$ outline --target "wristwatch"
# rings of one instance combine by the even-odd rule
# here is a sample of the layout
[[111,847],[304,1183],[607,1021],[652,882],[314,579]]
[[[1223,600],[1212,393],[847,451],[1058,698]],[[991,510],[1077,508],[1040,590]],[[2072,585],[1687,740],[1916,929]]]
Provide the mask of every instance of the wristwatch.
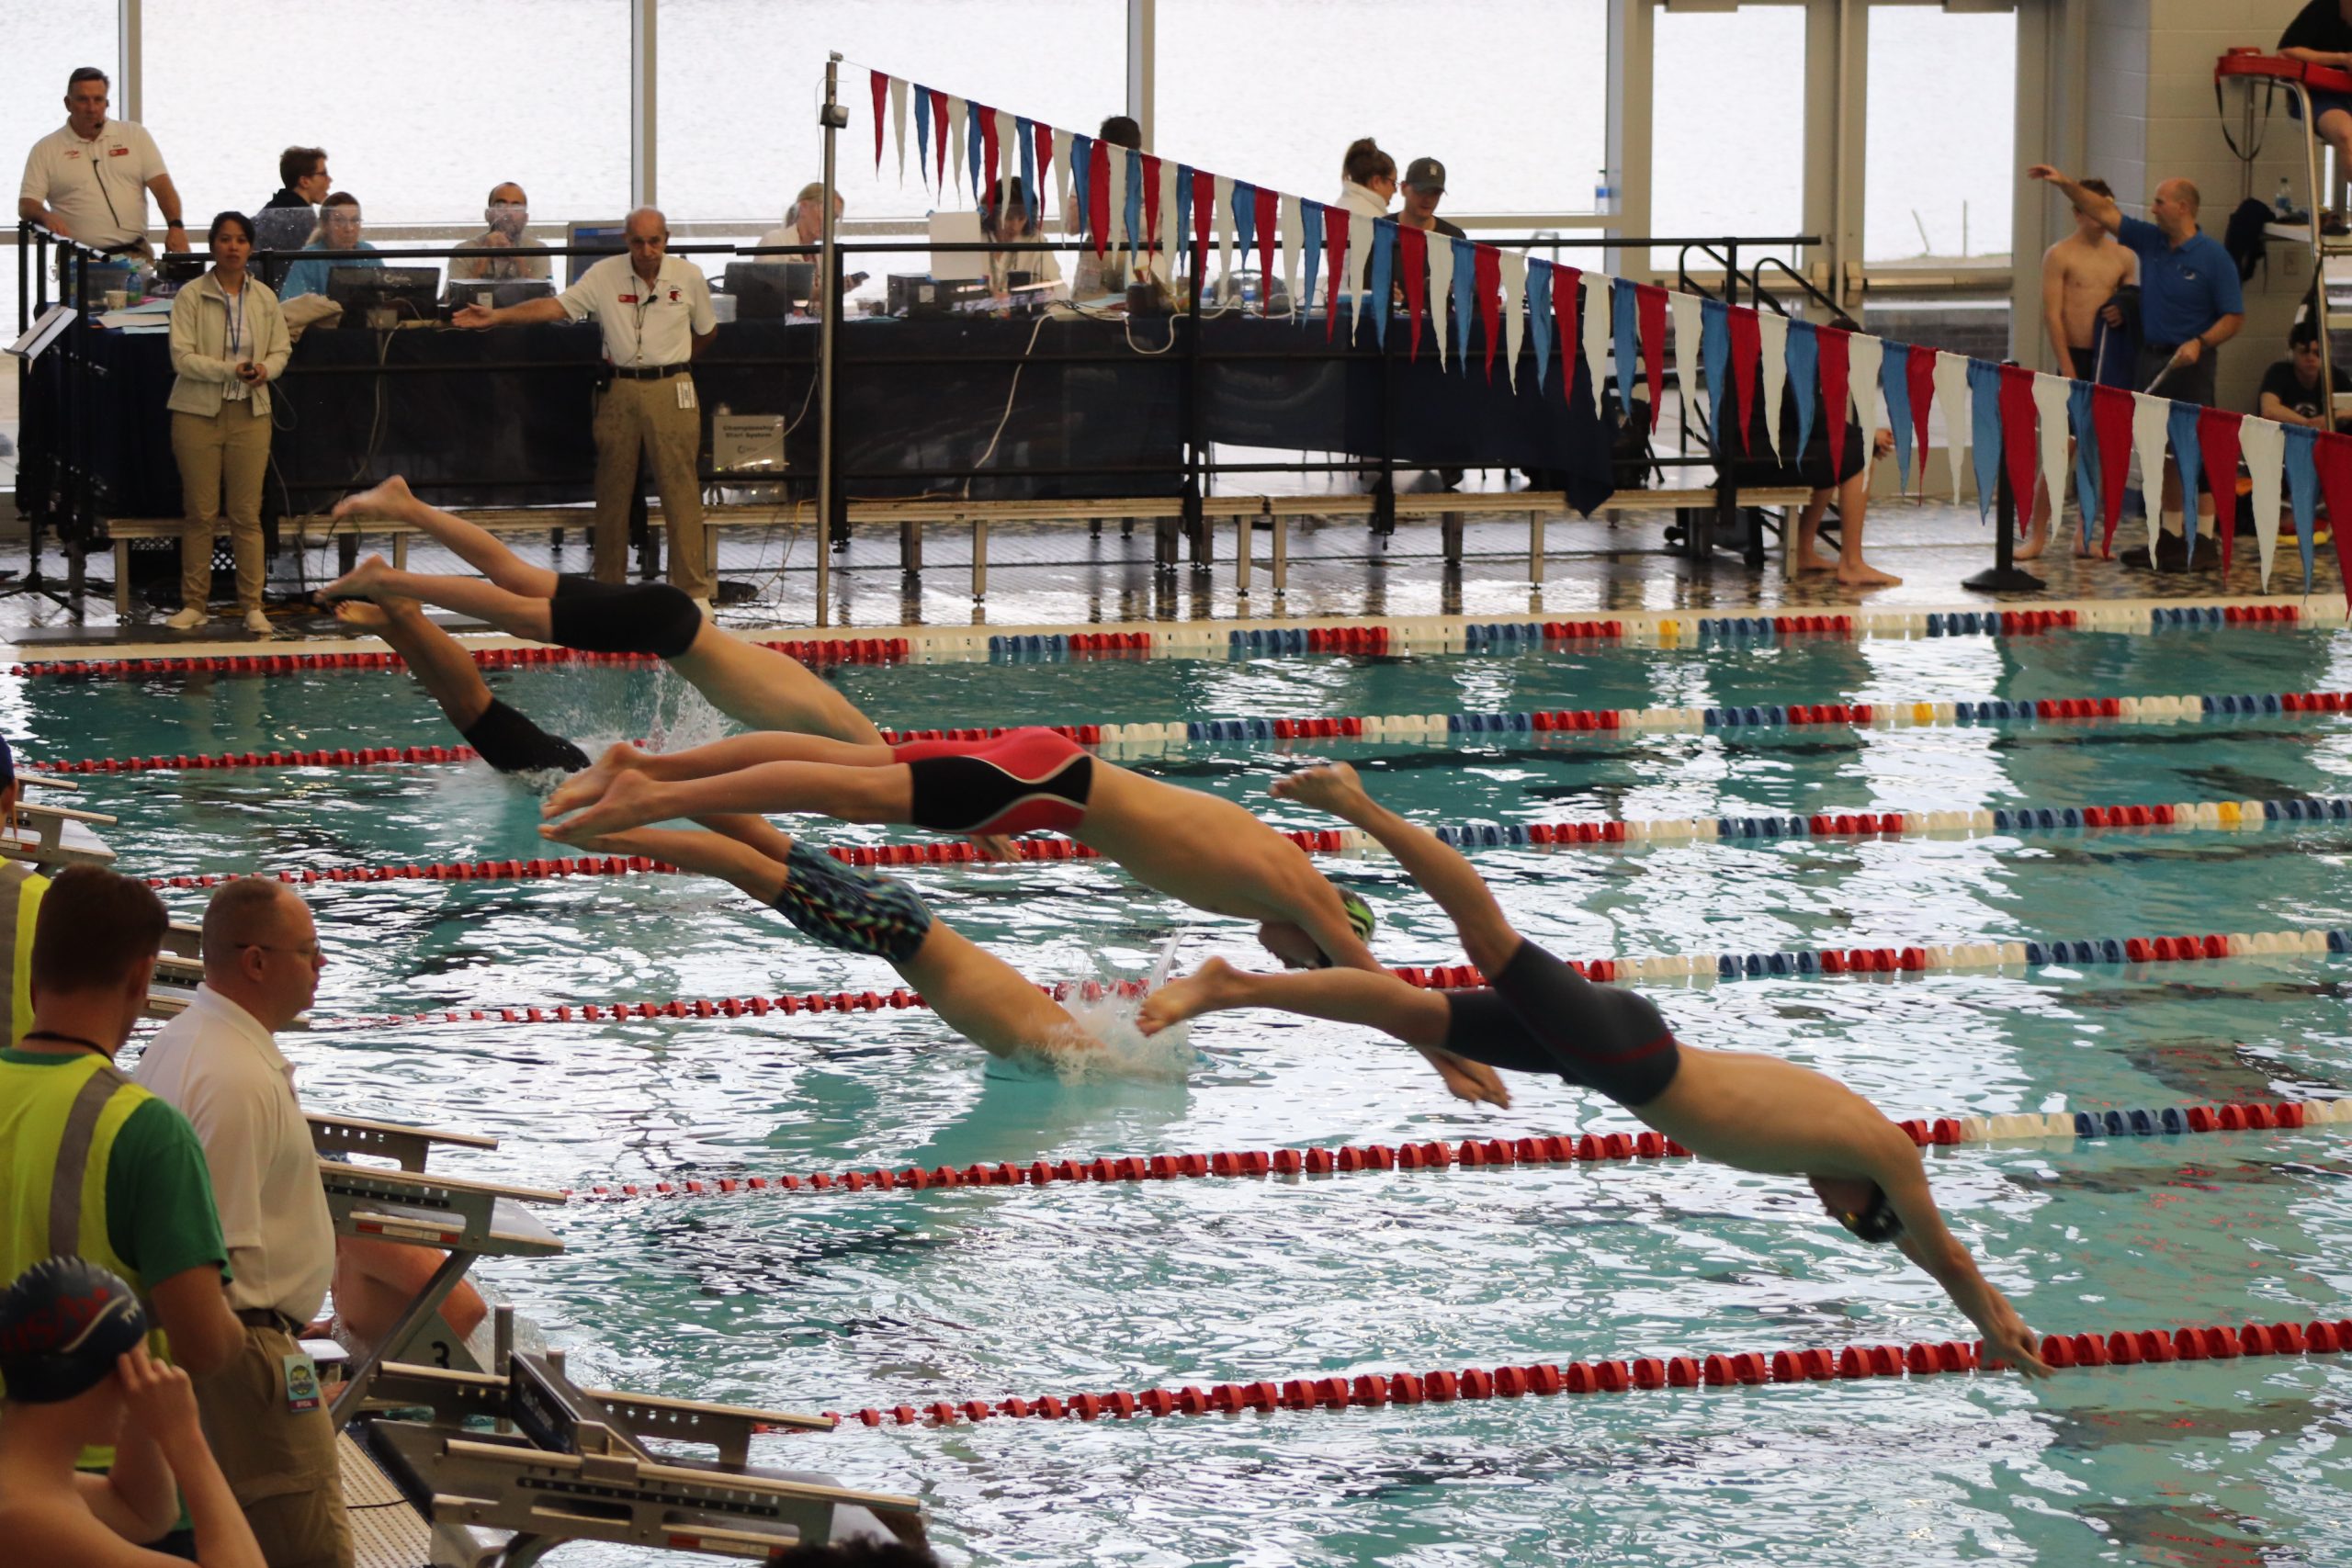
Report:
[[185,225],[181,219],[166,218],[165,226],[167,230],[184,229]]

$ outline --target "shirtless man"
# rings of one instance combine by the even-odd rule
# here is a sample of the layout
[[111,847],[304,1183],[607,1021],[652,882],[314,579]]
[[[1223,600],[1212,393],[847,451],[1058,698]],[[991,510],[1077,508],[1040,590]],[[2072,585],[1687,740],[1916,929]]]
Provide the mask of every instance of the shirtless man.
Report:
[[[2137,255],[2120,244],[2100,220],[2075,208],[2075,232],[2047,249],[2042,265],[2043,322],[2053,357],[2055,373],[2072,379],[2093,379],[2097,373],[2097,348],[2102,312],[2109,328],[2120,324],[2121,313],[2108,307],[2116,290],[2137,278]],[[2038,485],[2029,532],[2015,558],[2030,560],[2047,549],[2053,506],[2045,486]],[[2081,180],[2082,187],[2112,199],[2111,188],[2101,179]],[[2078,542],[2075,554],[2087,556],[2091,552]],[[2070,468],[2074,444],[2069,443]]]
[[1676,1041],[1657,1009],[1636,992],[1595,985],[1513,930],[1488,888],[1460,852],[1372,801],[1351,766],[1333,763],[1277,782],[1274,795],[1330,812],[1376,838],[1454,921],[1468,957],[1490,980],[1492,990],[1428,992],[1390,975],[1339,971],[1249,976],[1216,961],[1148,998],[1137,1023],[1146,1034],[1209,1011],[1264,1006],[1378,1029],[1424,1051],[1434,1046],[1513,1070],[1555,1073],[1611,1096],[1649,1126],[1702,1156],[1749,1171],[1805,1176],[1828,1212],[1864,1242],[1893,1242],[1930,1275],[1984,1336],[1987,1357],[2046,1376],[2031,1331],[1943,1223],[1912,1139],[1859,1096],[1821,1074],[1769,1056],[1695,1049]]
[[[1143,883],[1202,909],[1259,922],[1259,941],[1285,964],[1383,972],[1365,943],[1374,915],[1361,898],[1340,894],[1299,849],[1236,804],[1147,778],[1098,759],[1050,730],[1029,728],[981,742],[923,741],[893,747],[852,745],[807,736],[772,733],[737,737],[674,754],[656,755],[616,744],[594,767],[560,785],[545,806],[544,837],[584,847],[626,829],[681,817],[721,813],[815,812],[852,822],[908,825],[967,837],[1057,830],[1116,863]],[[1509,1096],[1493,1070],[1433,1046],[1422,1050],[1457,1097],[1505,1105]]]
[[880,744],[879,731],[847,699],[797,660],[738,637],[707,620],[686,594],[664,583],[604,584],[528,564],[479,526],[420,502],[399,476],[347,499],[334,507],[334,517],[374,517],[410,524],[454,551],[488,580],[397,571],[375,555],[321,592],[322,600],[407,598],[489,622],[510,635],[589,651],[642,653],[660,656],[722,712],[749,727],[822,734],[842,740]]

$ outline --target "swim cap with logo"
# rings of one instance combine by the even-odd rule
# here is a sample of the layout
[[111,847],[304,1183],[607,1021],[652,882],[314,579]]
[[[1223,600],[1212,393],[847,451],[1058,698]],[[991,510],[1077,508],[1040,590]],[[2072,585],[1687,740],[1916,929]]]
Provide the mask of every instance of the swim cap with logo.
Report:
[[119,1277],[79,1257],[56,1256],[29,1266],[0,1296],[0,1372],[8,1400],[30,1404],[55,1404],[77,1397],[113,1374],[119,1357],[139,1345],[148,1332],[145,1314],[130,1286]]

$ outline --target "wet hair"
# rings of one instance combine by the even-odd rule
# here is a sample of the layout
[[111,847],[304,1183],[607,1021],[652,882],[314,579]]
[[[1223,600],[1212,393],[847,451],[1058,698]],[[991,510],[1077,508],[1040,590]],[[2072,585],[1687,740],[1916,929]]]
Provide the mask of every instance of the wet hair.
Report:
[[111,88],[110,77],[102,70],[94,66],[85,66],[74,69],[70,74],[66,88],[67,95],[71,96],[74,89],[84,82],[95,80]]
[[1132,118],[1122,114],[1104,118],[1099,128],[1096,140],[1124,148],[1140,150],[1143,145],[1142,134],[1138,122]]
[[241,230],[249,245],[254,241],[254,222],[243,212],[232,209],[215,214],[208,229],[208,244],[217,243],[224,227],[233,224]]
[[283,150],[278,167],[282,186],[289,188],[313,173],[318,164],[326,161],[329,155],[322,148],[294,146]]
[[79,865],[60,872],[40,901],[30,965],[30,981],[40,991],[86,995],[119,986],[134,966],[153,963],[166,933],[169,919],[161,899],[142,883],[96,866]]
[[1361,186],[1374,178],[1395,176],[1396,166],[1393,158],[1378,147],[1374,139],[1366,136],[1350,144],[1343,157],[1343,177]]

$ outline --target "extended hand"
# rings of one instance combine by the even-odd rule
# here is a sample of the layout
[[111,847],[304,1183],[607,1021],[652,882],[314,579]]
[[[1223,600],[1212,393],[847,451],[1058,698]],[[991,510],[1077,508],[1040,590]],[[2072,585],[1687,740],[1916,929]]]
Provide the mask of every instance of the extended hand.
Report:
[[2180,344],[2173,356],[2173,363],[2181,366],[2193,366],[2200,361],[2204,346],[2202,339],[2193,337]]
[[1987,1363],[1997,1360],[2012,1366],[2024,1375],[2036,1378],[2052,1376],[2052,1368],[2039,1356],[2037,1337],[2006,1297],[1988,1286],[1989,1303],[1978,1325],[1984,1336],[1984,1358]]
[[2037,164],[2029,167],[2026,172],[2027,177],[2034,179],[2060,183],[2064,182],[2065,176],[2052,165]]
[[493,310],[475,303],[461,308],[452,315],[451,321],[454,326],[471,329],[487,328],[492,324]]
[[1319,765],[1279,779],[1271,786],[1271,795],[1347,818],[1370,800],[1356,772],[1351,764],[1340,762]]

